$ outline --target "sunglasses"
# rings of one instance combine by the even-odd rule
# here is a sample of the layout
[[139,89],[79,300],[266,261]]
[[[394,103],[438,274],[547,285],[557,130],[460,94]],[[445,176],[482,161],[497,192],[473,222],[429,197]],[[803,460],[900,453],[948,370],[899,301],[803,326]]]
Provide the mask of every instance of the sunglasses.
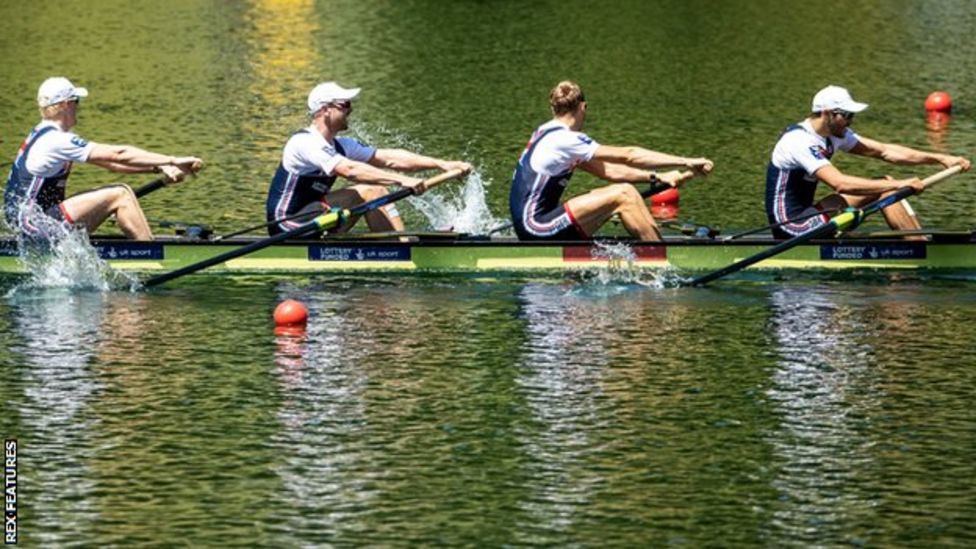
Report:
[[351,110],[352,106],[351,101],[338,101],[333,103],[335,107],[343,111],[347,111]]
[[849,122],[854,119],[855,113],[841,110],[834,110],[831,111],[833,115],[842,117]]

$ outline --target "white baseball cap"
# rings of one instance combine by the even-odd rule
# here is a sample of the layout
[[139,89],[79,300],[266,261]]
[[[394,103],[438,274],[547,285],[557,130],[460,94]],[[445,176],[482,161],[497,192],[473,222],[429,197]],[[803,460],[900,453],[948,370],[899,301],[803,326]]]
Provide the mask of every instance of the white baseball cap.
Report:
[[62,77],[51,77],[44,81],[39,88],[37,98],[39,107],[47,107],[65,101],[89,96],[86,88],[76,87],[66,78]]
[[868,104],[858,102],[854,101],[850,93],[847,89],[838,86],[830,85],[820,90],[814,97],[812,103],[812,112],[817,112],[835,110],[841,110],[853,113],[861,112],[867,108]]
[[308,103],[309,111],[313,113],[317,111],[323,106],[340,101],[352,101],[360,92],[362,88],[352,88],[346,89],[334,82],[326,82],[318,85],[311,91],[308,97]]

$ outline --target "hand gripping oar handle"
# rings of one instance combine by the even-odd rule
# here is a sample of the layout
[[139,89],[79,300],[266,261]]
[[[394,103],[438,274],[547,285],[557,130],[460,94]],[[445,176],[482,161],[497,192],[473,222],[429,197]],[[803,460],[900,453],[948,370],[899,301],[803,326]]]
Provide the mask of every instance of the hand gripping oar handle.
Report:
[[424,180],[421,184],[425,192],[443,183],[460,177],[466,174],[468,170],[458,169],[454,169],[443,172],[443,173]]
[[[413,188],[404,188],[348,210],[326,212],[298,227],[258,241],[173,271],[152,277],[143,282],[143,286],[152,287],[182,276],[240,257],[282,241],[324,231],[339,225],[350,216],[363,214],[405,197],[416,194]],[[465,170],[455,169],[423,181],[422,186],[428,189],[465,174]]]
[[[862,209],[863,214],[861,217],[874,213],[916,193],[915,189],[911,187],[902,187],[892,194],[882,199],[875,201]],[[957,165],[945,169],[922,180],[922,184],[926,190],[935,185],[962,171],[962,167]],[[843,226],[839,227],[840,230],[846,230],[849,228],[854,228],[855,225],[851,227]]]
[[[843,212],[834,217],[831,221],[795,237],[784,241],[764,251],[692,280],[689,285],[694,286],[702,286],[714,280],[733,273],[766,259],[779,254],[810,240],[823,236],[831,236],[837,232],[852,229],[859,225],[868,216],[916,193],[913,187],[903,187],[886,197],[875,201],[860,209],[851,209]],[[921,182],[926,189],[962,171],[962,166],[953,166],[928,177]]]
[[672,188],[671,185],[658,180],[652,182],[649,188],[644,190],[640,192],[642,198],[647,198],[659,193],[663,192]]

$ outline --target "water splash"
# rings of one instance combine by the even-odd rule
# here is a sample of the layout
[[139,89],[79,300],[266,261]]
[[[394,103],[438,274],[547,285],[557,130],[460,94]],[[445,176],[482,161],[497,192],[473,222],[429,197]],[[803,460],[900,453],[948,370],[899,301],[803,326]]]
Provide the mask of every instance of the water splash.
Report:
[[48,236],[43,240],[25,238],[21,231],[16,230],[19,255],[18,260],[25,272],[29,273],[29,279],[11,289],[8,295],[21,291],[37,289],[63,288],[77,290],[109,291],[122,289],[132,291],[139,287],[139,282],[134,276],[113,269],[99,257],[97,251],[91,244],[86,231],[49,217],[41,212],[35,204],[23,206],[31,209],[27,215],[40,234]]
[[480,172],[476,170],[467,176],[464,187],[460,189],[445,186],[435,194],[427,194],[411,199],[411,204],[426,217],[433,227],[444,228],[460,233],[483,235],[502,223],[490,210],[486,201],[488,183],[484,179]]
[[658,289],[674,288],[684,285],[688,280],[671,267],[663,267],[651,270],[640,267],[637,262],[637,257],[630,245],[624,242],[614,241],[595,241],[592,253],[592,258],[609,261],[607,267],[582,271],[582,281],[588,285],[625,288],[636,285],[647,288]]
[[[483,235],[505,222],[493,215],[487,203],[487,191],[491,183],[476,169],[465,178],[464,187],[459,190],[457,185],[446,184],[438,188],[437,193],[426,194],[408,199],[408,203],[427,218],[429,226],[441,230],[449,230],[460,233]],[[390,146],[406,149],[423,155],[424,147],[408,136],[394,131],[382,125],[371,125],[356,121],[351,124],[351,132],[364,142],[375,143],[374,136],[382,136],[382,141]]]

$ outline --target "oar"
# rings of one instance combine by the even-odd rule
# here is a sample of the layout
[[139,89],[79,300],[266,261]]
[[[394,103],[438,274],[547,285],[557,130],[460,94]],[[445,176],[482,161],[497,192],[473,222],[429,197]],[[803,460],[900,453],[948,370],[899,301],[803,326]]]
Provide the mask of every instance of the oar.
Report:
[[773,229],[787,224],[800,222],[816,216],[829,215],[837,212],[841,210],[841,208],[832,208],[789,219],[762,227],[753,229],[727,236],[722,239],[724,241],[735,240],[750,235]]
[[648,189],[640,192],[640,193],[643,198],[647,198],[651,196],[665,191],[672,188],[672,185],[663,182],[655,178],[651,183]]
[[[325,212],[307,223],[295,228],[179,269],[149,278],[142,284],[146,287],[152,287],[168,281],[251,253],[285,240],[323,231],[340,225],[349,217],[358,216],[377,209],[385,205],[415,194],[413,188],[404,188],[348,210]],[[444,182],[462,176],[466,171],[455,169],[425,180],[422,184],[426,190]]]
[[[161,188],[169,184],[171,182],[165,177],[161,177],[161,178],[154,180],[149,183],[138,188],[134,191],[137,198],[140,198]],[[192,166],[192,170],[189,174],[195,177],[196,173],[202,167],[202,163],[194,163]]]
[[708,238],[713,239],[721,233],[720,229],[714,228],[706,225],[702,225],[688,221],[684,221],[673,219],[671,220],[663,220],[659,221],[660,225],[669,229],[674,230],[682,234],[699,238]]
[[[873,202],[860,209],[854,208],[845,211],[836,216],[828,223],[780,243],[759,253],[734,263],[721,269],[693,279],[688,285],[695,286],[701,286],[717,279],[736,272],[756,263],[784,252],[806,242],[821,236],[826,236],[854,228],[860,224],[866,217],[898,202],[914,194],[915,190],[911,187],[903,187],[888,196]],[[962,171],[962,166],[953,166],[937,173],[921,181],[926,189]]]
[[215,242],[241,235],[260,229],[269,227],[287,221],[303,218],[309,220],[318,215],[322,215],[323,209],[316,211],[306,211],[275,219],[271,221],[243,229],[224,235],[217,236],[212,240]]
[[167,185],[167,181],[166,178],[160,178],[150,182],[145,185],[141,186],[134,190],[134,192],[137,198],[141,198],[148,194],[153,192]]
[[[650,184],[649,188],[640,193],[643,198],[647,198],[653,195],[667,190],[673,187],[669,184],[665,183],[655,178]],[[491,236],[499,232],[509,229],[513,226],[513,222],[507,222],[490,229],[484,236]]]

